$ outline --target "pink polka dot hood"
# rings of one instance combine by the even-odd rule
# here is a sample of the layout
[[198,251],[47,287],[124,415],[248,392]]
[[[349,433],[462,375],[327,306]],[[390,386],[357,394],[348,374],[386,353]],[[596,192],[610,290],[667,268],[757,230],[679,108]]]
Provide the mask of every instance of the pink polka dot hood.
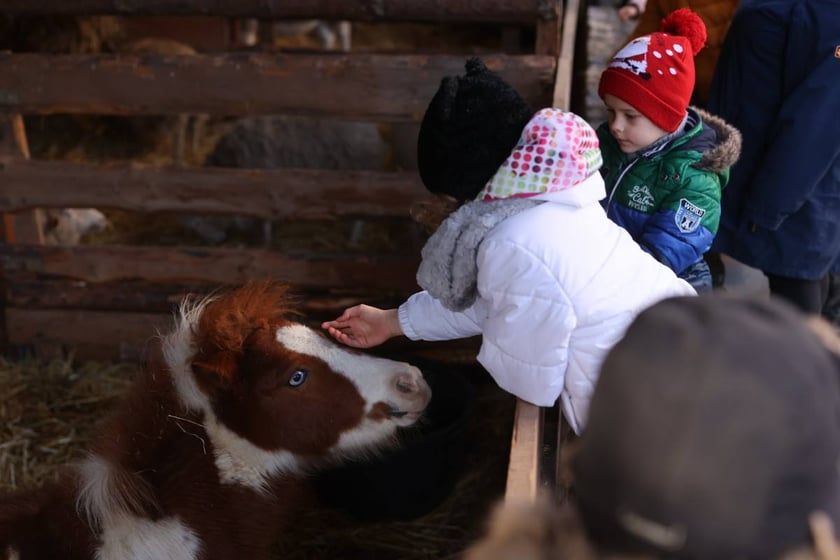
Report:
[[513,198],[545,197],[541,195],[571,191],[585,183],[595,189],[598,199],[603,198],[604,186],[598,171],[603,163],[597,135],[588,123],[576,114],[552,108],[546,108],[537,112],[525,127],[518,142],[511,153],[477,197],[477,200],[488,201]]

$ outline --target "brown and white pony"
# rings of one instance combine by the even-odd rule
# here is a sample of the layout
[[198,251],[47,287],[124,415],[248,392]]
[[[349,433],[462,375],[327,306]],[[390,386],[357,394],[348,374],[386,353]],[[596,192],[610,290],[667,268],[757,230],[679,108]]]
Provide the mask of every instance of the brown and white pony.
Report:
[[222,295],[183,302],[173,330],[162,338],[159,350],[133,384],[126,398],[106,423],[85,461],[71,466],[58,482],[33,491],[0,498],[0,558],[11,560],[55,559],[138,560],[190,560],[265,559],[298,490],[300,476],[320,465],[371,452],[395,440],[396,428],[413,424],[423,413],[432,395],[419,370],[407,364],[365,355],[337,345],[318,332],[287,318],[291,311],[286,286],[274,283],[252,283]]

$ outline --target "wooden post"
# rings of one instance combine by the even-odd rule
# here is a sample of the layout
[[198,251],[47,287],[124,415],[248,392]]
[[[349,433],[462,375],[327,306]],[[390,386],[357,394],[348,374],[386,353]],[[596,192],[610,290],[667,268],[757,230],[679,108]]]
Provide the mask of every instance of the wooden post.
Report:
[[521,502],[534,502],[537,497],[540,485],[541,455],[543,435],[543,409],[517,398],[512,437],[505,496],[505,501],[514,503]]
[[588,0],[578,0],[577,5],[576,29],[574,40],[572,79],[572,90],[570,94],[570,105],[569,110],[578,114],[584,114],[586,108],[587,86],[587,74],[589,62],[588,48],[589,34],[588,11]]
[[[44,244],[43,227],[43,213],[39,208],[29,211],[3,215],[3,231],[5,243]],[[0,153],[7,155],[12,155],[30,159],[30,154],[23,119],[21,115],[17,113],[0,114]]]
[[[3,242],[8,244],[21,243],[32,243],[43,244],[43,223],[42,212],[37,209],[15,214],[3,214]],[[0,154],[11,155],[28,159],[30,155],[22,116],[17,113],[0,113]],[[6,311],[7,282],[4,270],[0,267],[0,352],[7,356],[11,349],[9,341]]]
[[560,54],[561,34],[564,22],[562,9],[563,4],[563,0],[554,0],[551,4],[551,10],[553,14],[552,18],[538,20],[536,26],[536,35],[535,54],[551,55],[557,58]]
[[571,110],[572,84],[574,77],[574,67],[576,40],[576,35],[579,28],[578,22],[582,0],[565,0],[563,11],[561,36],[554,83],[553,106],[567,111]]

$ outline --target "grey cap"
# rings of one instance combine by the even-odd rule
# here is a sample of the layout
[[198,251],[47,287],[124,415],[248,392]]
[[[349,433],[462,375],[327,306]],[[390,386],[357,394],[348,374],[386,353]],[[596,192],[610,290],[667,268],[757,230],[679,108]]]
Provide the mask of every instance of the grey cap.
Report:
[[581,515],[591,537],[601,547],[626,552],[644,552],[674,558],[772,558],[809,541],[808,515],[817,509],[827,512],[839,526],[840,389],[838,360],[805,325],[802,314],[780,301],[714,294],[695,298],[677,298],[661,302],[641,314],[606,359],[594,393],[588,421],[574,465],[576,491]]

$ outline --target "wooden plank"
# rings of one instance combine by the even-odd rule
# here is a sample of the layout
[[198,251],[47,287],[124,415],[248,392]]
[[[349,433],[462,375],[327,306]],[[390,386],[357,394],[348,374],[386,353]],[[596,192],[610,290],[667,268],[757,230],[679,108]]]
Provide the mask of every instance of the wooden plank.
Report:
[[[36,208],[31,208],[28,212],[3,216],[3,237],[7,243],[44,243],[44,216],[41,210]],[[0,114],[0,157],[11,155],[23,160],[29,160],[30,154],[23,119],[19,113]]]
[[121,18],[121,30],[125,37],[126,43],[150,37],[171,39],[185,43],[200,52],[216,52],[228,50],[233,46],[232,22],[229,18],[216,16],[198,16],[192,14],[181,16],[154,16],[148,17],[138,16]]
[[239,17],[280,18],[296,19],[301,18],[338,19],[363,21],[474,22],[478,23],[529,22],[552,17],[551,0],[255,0],[72,0],[40,0],[36,2],[25,0],[3,0],[3,12],[10,15],[81,15],[104,14],[127,15],[218,15]]
[[109,311],[159,313],[171,313],[176,310],[179,302],[188,294],[207,294],[220,287],[216,284],[188,284],[149,282],[139,280],[128,280],[92,283],[64,278],[43,278],[31,273],[13,271],[7,274],[8,280],[5,291],[5,301],[7,306],[25,309],[82,309],[96,311]]
[[[59,347],[79,360],[90,359],[130,361],[142,361],[147,345],[161,332],[166,332],[173,327],[173,314],[112,312],[65,309],[58,310],[26,309],[8,307],[7,314],[10,343],[16,347]],[[374,354],[411,361],[412,355],[435,360],[467,352],[474,357],[476,350],[476,338],[471,338],[451,341],[433,342],[411,341],[404,337],[397,337],[378,347],[367,351]],[[303,322],[317,329],[319,321],[312,322],[302,318]]]
[[[28,113],[174,114],[178,113],[247,114],[295,113],[378,121],[419,121],[443,76],[463,73],[464,57],[447,55],[305,54],[235,53],[186,56],[130,55],[55,55],[31,54],[0,54],[0,108]],[[554,57],[533,55],[492,55],[484,58],[487,66],[506,78],[533,106],[545,106],[550,102],[556,69]]]
[[555,1],[552,7],[555,17],[544,19],[538,22],[536,26],[536,36],[535,53],[542,55],[550,55],[558,58],[560,51],[561,30],[563,23],[561,16],[562,0]]
[[25,129],[20,115],[13,113],[8,113],[0,112],[0,156],[15,156],[28,159],[30,155],[26,140]]
[[587,5],[586,0],[578,0],[576,26],[572,57],[572,68],[571,89],[569,103],[570,110],[578,114],[584,114],[587,106],[587,73],[589,69],[589,56],[588,52],[589,36],[589,27]]
[[571,110],[571,97],[574,68],[576,37],[581,9],[580,0],[565,0],[563,12],[560,50],[556,68],[556,75],[553,81],[554,89],[551,106],[566,110]]
[[307,289],[361,289],[389,293],[410,293],[417,289],[415,277],[420,255],[330,255],[311,253],[286,254],[272,250],[182,247],[96,246],[60,246],[0,245],[0,262],[6,274],[21,272],[64,277],[89,282],[101,282],[137,279],[161,282],[239,284],[252,279],[274,278]]
[[[158,333],[170,329],[173,324],[173,316],[169,314],[158,314],[93,312],[81,310],[30,310],[11,308],[6,308],[6,318],[10,346],[30,346],[37,347],[56,348],[64,347],[78,359],[111,359],[123,361],[138,361],[142,359],[146,345],[150,343]],[[73,352],[73,347],[80,347],[82,352]]]
[[540,485],[539,479],[540,473],[543,418],[542,409],[517,398],[506,487],[504,500],[512,502],[532,502],[536,500]]
[[29,243],[38,244],[43,242],[43,225],[45,220],[42,210],[35,208],[21,214],[10,214],[4,217],[4,237],[8,243]]
[[14,215],[6,213],[2,214],[2,215],[2,237],[0,237],[0,241],[4,243],[15,243]]
[[[108,311],[160,313],[170,313],[176,310],[180,301],[188,294],[208,294],[224,286],[213,283],[195,283],[191,284],[152,282],[140,280],[123,280],[93,283],[59,278],[43,278],[31,273],[13,272],[7,275],[5,298],[6,306],[24,309],[82,309],[94,311]],[[335,293],[314,292],[294,289],[299,303],[298,310],[307,317],[332,318],[345,308],[361,303],[365,303],[379,307],[393,307],[402,303],[402,297],[387,297],[364,290]]]
[[101,165],[82,163],[35,161],[0,157],[0,212],[11,212],[34,207],[82,207],[117,208],[131,211],[240,214],[272,219],[324,219],[342,216],[387,216],[408,218],[411,204],[429,196],[415,172],[390,172],[293,169],[252,170],[209,168],[160,167],[130,163]]

